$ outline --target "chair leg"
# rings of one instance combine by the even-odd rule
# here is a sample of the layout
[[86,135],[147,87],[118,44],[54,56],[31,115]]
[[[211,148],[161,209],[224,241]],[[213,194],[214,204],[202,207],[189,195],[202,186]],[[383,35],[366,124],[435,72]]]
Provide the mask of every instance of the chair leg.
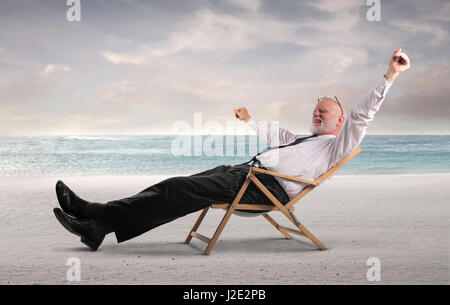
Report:
[[289,213],[293,220],[292,222],[294,223],[299,230],[317,246],[320,250],[324,250],[325,248],[325,246],[308,230],[299,222],[292,210],[289,210]]
[[233,206],[232,208],[231,206],[227,211],[221,222],[216,230],[216,231],[208,244],[208,245],[204,252],[207,255],[209,255],[223,230],[225,226],[232,214],[234,210]]
[[196,232],[197,230],[204,218],[209,209],[209,207],[205,207],[207,208],[204,208],[198,219],[189,233],[185,241],[185,243],[189,244],[192,239],[192,233]]
[[310,239],[320,250],[324,250],[325,248],[325,246],[309,231],[300,223],[296,224],[296,225],[300,230],[300,231],[304,233],[304,235]]
[[233,213],[235,209],[235,205],[237,205],[247,188],[251,181],[250,180],[248,175],[241,188],[231,204],[216,231],[208,245],[206,249],[205,250],[205,255],[209,255],[213,248],[220,235],[229,219]]
[[262,215],[279,231],[288,239],[292,239],[292,236],[285,231],[286,230],[281,229],[279,224],[272,218],[267,213]]

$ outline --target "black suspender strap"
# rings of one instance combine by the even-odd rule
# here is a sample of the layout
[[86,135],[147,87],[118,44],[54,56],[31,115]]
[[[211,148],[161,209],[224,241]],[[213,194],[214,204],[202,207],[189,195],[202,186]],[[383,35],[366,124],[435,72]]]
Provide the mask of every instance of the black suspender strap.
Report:
[[281,145],[276,147],[271,147],[260,152],[256,155],[252,157],[252,159],[244,163],[243,163],[239,165],[244,165],[249,163],[252,162],[251,165],[252,166],[258,165],[256,166],[258,167],[261,165],[259,160],[256,157],[270,150],[285,148],[286,147],[295,145],[300,143],[307,139],[314,137],[317,137],[317,134],[315,134],[306,137],[298,138],[294,141],[290,143],[285,145]]

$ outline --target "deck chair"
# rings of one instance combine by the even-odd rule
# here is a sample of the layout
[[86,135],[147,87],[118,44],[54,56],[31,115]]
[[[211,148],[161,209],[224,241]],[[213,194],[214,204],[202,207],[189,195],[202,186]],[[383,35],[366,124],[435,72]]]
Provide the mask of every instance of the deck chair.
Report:
[[[250,167],[250,170],[242,186],[231,204],[214,204],[203,209],[198,219],[189,233],[185,241],[188,245],[194,237],[208,244],[203,254],[209,255],[228,221],[230,217],[234,214],[241,216],[248,214],[247,216],[254,215],[254,212],[249,213],[244,211],[258,211],[257,216],[261,215],[288,239],[293,239],[289,233],[296,234],[310,239],[321,251],[326,248],[317,238],[300,223],[293,212],[295,204],[302,198],[329,177],[362,150],[358,147],[352,154],[330,169],[314,181],[310,181],[254,167]],[[260,181],[255,175],[255,172],[266,174],[285,179],[306,183],[307,185],[303,190],[298,193],[294,198],[284,205],[280,203],[277,199]],[[210,208],[215,209],[225,209],[226,213],[211,239],[197,232],[198,229],[205,216]],[[240,200],[250,183],[255,183],[258,188],[266,195],[273,205],[251,204],[243,204],[239,203]],[[294,225],[295,229],[279,225],[268,213],[274,211],[279,211],[287,217]]]

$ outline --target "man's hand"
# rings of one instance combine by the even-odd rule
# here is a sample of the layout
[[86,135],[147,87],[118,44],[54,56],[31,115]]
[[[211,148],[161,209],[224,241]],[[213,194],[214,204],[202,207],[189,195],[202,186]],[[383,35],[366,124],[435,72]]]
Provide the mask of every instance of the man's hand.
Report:
[[410,67],[410,62],[409,58],[406,54],[402,52],[400,47],[400,49],[394,50],[394,52],[392,56],[390,61],[388,70],[386,74],[385,73],[385,78],[391,83],[393,83],[395,79],[400,73],[405,71],[409,69]]
[[240,119],[241,120],[245,121],[247,123],[251,118],[251,117],[248,112],[246,108],[244,107],[240,107],[236,109],[234,109],[234,111],[235,117]]

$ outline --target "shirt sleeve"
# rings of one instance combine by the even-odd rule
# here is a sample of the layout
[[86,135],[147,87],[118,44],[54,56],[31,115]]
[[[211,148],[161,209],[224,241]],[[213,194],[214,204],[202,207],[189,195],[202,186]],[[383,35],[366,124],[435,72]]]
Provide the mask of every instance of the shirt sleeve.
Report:
[[336,138],[335,138],[331,148],[331,156],[335,164],[337,163],[349,155],[359,146],[365,135],[367,127],[373,119],[375,114],[380,108],[391,85],[383,76],[376,83],[363,97],[353,110],[349,114],[342,128]]
[[291,143],[300,136],[292,133],[285,129],[279,128],[279,124],[272,124],[272,122],[262,121],[258,121],[251,119],[246,123],[251,129],[257,133],[259,137],[265,139],[270,146],[277,146]]

